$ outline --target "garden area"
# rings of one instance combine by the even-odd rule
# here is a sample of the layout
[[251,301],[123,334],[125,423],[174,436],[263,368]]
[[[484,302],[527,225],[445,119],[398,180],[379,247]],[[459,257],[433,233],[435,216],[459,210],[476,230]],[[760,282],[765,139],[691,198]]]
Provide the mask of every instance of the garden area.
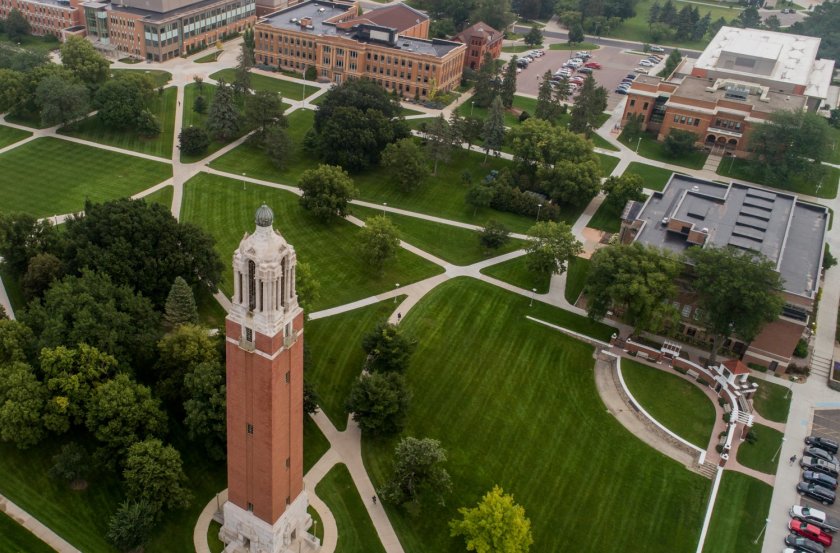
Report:
[[766,167],[751,160],[732,157],[721,161],[717,171],[719,175],[761,184],[795,193],[829,199],[837,197],[838,185],[840,178],[840,169],[826,166],[822,166],[823,176],[815,178],[803,175],[792,175],[790,180],[783,183],[776,182],[772,184],[768,184],[768,175],[761,169]]
[[683,166],[692,169],[702,169],[705,163],[708,154],[701,150],[695,150],[681,157],[673,157],[667,154],[662,142],[657,141],[655,136],[649,134],[645,134],[638,138],[628,138],[624,132],[619,137],[619,141],[626,146],[634,151],[637,151],[640,156],[673,165]]
[[632,174],[639,175],[644,181],[644,187],[651,190],[662,191],[674,172],[667,169],[657,167],[639,162],[631,162],[623,174]]
[[758,383],[758,389],[753,397],[753,407],[762,417],[775,422],[786,423],[787,421],[792,395],[788,387],[764,380],[756,379],[752,381]]
[[[472,505],[496,483],[512,494],[531,520],[535,551],[635,551],[679,553],[695,551],[710,482],[643,444],[605,412],[594,385],[592,348],[524,317],[528,314],[554,323],[569,314],[537,302],[532,308],[527,299],[470,279],[458,278],[437,287],[403,318],[402,326],[408,334],[421,338],[406,377],[414,396],[403,435],[430,437],[439,440],[448,452],[446,467],[452,477],[453,489],[444,507],[424,510],[421,516],[410,516],[403,510],[384,504],[407,552],[463,552],[464,542],[449,536],[447,525],[461,505]],[[364,461],[375,485],[380,485],[389,477],[395,440],[363,440]],[[610,528],[610,532],[580,532],[580,528]],[[574,500],[557,502],[558,496]]]

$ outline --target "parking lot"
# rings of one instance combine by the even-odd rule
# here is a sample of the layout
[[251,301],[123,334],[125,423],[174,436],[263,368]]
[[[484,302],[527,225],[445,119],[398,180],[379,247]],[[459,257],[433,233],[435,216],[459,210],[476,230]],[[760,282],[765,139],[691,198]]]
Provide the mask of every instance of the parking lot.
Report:
[[[645,56],[638,54],[632,54],[621,48],[609,46],[603,46],[591,51],[592,57],[589,61],[600,63],[603,69],[593,71],[593,75],[599,84],[608,89],[609,93],[607,110],[611,111],[625,97],[613,92],[616,87],[628,73],[632,73],[634,69]],[[517,91],[522,93],[537,96],[539,85],[538,77],[542,77],[548,69],[553,73],[559,69],[564,63],[575,56],[575,51],[550,50],[544,47],[545,55],[537,58],[519,73],[517,81]],[[661,70],[661,65],[651,69],[651,73]]]
[[[829,438],[840,442],[840,410],[834,409],[828,410],[815,410],[810,435],[814,435]],[[840,518],[840,501],[830,506],[825,506],[818,502],[805,498],[801,498],[801,504],[806,505],[821,510],[834,517]],[[805,445],[805,443],[800,444],[798,456],[801,457],[801,452]],[[783,458],[781,462],[787,462]]]

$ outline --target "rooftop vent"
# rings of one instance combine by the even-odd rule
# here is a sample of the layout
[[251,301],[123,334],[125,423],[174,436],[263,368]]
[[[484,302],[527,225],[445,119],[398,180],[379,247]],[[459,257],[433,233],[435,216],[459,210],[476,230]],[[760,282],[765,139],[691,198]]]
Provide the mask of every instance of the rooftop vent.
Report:
[[699,192],[699,186],[694,185],[694,186],[691,187],[690,191],[695,193]]
[[296,23],[298,22],[298,18],[294,17],[296,18],[291,18],[290,21],[292,23]]
[[319,11],[317,12],[322,13],[326,11],[326,9],[322,7],[317,10]]

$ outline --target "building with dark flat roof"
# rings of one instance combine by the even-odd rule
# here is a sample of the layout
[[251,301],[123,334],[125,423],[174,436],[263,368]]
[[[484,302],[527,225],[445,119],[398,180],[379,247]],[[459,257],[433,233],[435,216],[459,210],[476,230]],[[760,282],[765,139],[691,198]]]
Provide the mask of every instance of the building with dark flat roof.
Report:
[[[691,247],[734,247],[742,250],[759,253],[775,264],[783,283],[785,307],[779,320],[766,326],[758,337],[748,345],[733,339],[727,348],[744,353],[744,362],[759,364],[774,369],[787,367],[795,347],[810,320],[814,309],[820,278],[824,245],[829,213],[827,208],[799,200],[796,195],[735,183],[725,184],[674,174],[662,192],[656,192],[645,202],[629,202],[622,216],[620,238],[623,243],[637,242],[679,253]],[[682,293],[676,306],[682,315],[681,333],[694,339],[706,340],[700,321],[701,317],[689,293]]]
[[368,78],[404,97],[429,98],[434,91],[448,91],[457,87],[461,78],[465,45],[456,42],[426,38],[428,31],[428,18],[420,12],[402,4],[397,4],[358,15],[358,6],[354,3],[310,0],[259,19],[255,28],[255,55],[257,64],[303,73],[314,66],[318,81],[340,83],[348,79]]

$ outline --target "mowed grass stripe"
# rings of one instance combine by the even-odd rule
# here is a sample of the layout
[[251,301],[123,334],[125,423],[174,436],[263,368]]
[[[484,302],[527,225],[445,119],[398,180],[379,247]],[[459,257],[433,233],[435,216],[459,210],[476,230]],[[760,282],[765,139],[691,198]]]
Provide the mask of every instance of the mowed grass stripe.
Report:
[[19,141],[32,136],[31,132],[22,130],[4,125],[0,125],[0,148],[2,148]]
[[[463,551],[463,541],[449,538],[447,524],[461,505],[471,505],[496,483],[514,495],[532,521],[536,551],[687,553],[696,549],[710,482],[645,445],[622,427],[606,410],[594,385],[592,348],[524,318],[531,312],[527,299],[467,278],[447,282],[430,292],[402,321],[405,328],[420,339],[407,378],[414,395],[404,435],[438,438],[449,453],[448,467],[455,487],[444,508],[425,511],[420,518],[389,507],[390,516],[408,553]],[[380,486],[390,474],[394,441],[363,441],[365,462],[375,484]]]
[[[254,212],[265,201],[274,211],[274,226],[296,249],[299,262],[309,263],[316,278],[320,283],[320,299],[310,308],[314,311],[347,303],[394,289],[396,283],[406,285],[442,272],[442,268],[402,249],[398,251],[396,258],[381,272],[374,271],[360,258],[358,236],[360,229],[349,222],[338,220],[328,225],[317,220],[299,206],[299,199],[296,195],[280,190],[248,183],[243,191],[243,182],[205,173],[200,173],[186,183],[182,219],[196,224],[208,231],[216,238],[216,247],[222,259],[230,259],[245,232],[254,232]],[[229,296],[232,292],[232,274],[229,266],[223,273],[221,288]]]
[[[294,100],[302,100],[304,97],[304,84],[295,82],[278,77],[271,77],[255,73],[250,73],[251,89],[261,91],[279,92],[285,99]],[[217,81],[222,79],[229,84],[234,82],[235,78],[235,69],[231,68],[226,68],[211,74],[210,78]],[[306,86],[306,96],[312,95],[320,89],[313,84],[310,84]]]
[[52,553],[55,551],[14,520],[3,512],[0,512],[0,551],[7,553]]
[[56,138],[48,137],[35,140],[0,155],[0,212],[11,212],[22,211],[38,217],[69,213],[83,209],[85,200],[99,202],[132,195],[172,177],[171,165],[74,143]]
[[329,508],[335,518],[338,532],[338,539],[335,551],[339,553],[386,553],[376,531],[365,508],[363,500],[353,482],[346,465],[339,463],[332,468],[316,486],[316,493]]
[[750,476],[732,471],[724,471],[703,551],[707,553],[732,552],[745,553],[761,553],[763,540],[754,543],[764,526],[771,500],[773,487]]

